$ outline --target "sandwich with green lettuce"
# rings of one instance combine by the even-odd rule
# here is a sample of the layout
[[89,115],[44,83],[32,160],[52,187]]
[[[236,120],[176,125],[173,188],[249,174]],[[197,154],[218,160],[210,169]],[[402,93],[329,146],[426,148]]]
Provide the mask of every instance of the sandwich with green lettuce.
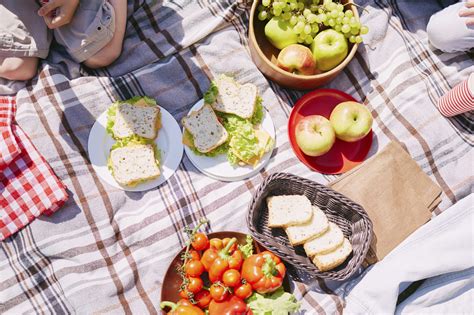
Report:
[[112,104],[107,113],[107,123],[106,130],[117,142],[111,147],[107,165],[112,175],[119,184],[125,186],[132,187],[144,182],[157,178],[161,175],[160,166],[160,152],[154,141],[156,138],[161,127],[161,116],[160,109],[155,100],[146,96],[142,97],[138,96],[124,101],[119,101]]
[[[195,154],[213,157],[225,153],[231,165],[249,165],[256,166],[260,161],[265,153],[273,149],[274,141],[267,132],[260,127],[263,117],[262,99],[258,95],[257,87],[249,83],[242,85],[229,76],[220,75],[212,83],[204,97],[205,105],[197,112],[192,113],[183,119],[184,132],[183,137],[183,143],[192,149]],[[202,148],[201,142],[209,143],[206,148]],[[192,119],[194,124],[189,123]],[[210,113],[211,109],[215,114]]]

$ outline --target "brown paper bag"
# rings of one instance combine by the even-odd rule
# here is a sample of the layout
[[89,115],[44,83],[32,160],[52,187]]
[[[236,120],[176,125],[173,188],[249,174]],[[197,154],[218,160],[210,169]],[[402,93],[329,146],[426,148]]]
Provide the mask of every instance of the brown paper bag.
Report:
[[441,189],[427,176],[405,150],[397,143],[391,141],[382,151],[359,166],[329,184],[334,189],[360,204],[364,207],[373,223],[374,238],[366,259],[367,263],[373,263],[383,258],[409,235],[430,219],[431,215],[430,211],[438,205],[440,200]]

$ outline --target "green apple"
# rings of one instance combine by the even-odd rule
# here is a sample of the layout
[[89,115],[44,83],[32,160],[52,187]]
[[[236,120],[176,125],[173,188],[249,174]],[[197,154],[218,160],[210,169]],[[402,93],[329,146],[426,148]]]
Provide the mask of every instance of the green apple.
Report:
[[286,21],[279,17],[274,17],[269,20],[265,26],[264,32],[267,38],[273,46],[279,49],[282,49],[292,44],[296,44],[298,40],[298,34],[294,32],[293,28],[288,21]]
[[332,29],[328,29],[323,31],[316,35],[311,45],[311,49],[314,57],[317,63],[318,69],[322,71],[328,71],[332,69],[338,65],[344,60],[348,53],[348,46],[346,38],[343,34]]
[[373,118],[367,107],[359,103],[351,101],[343,102],[337,105],[333,110],[330,117],[330,121],[336,134],[337,138],[347,142],[355,142],[365,137],[370,131],[372,126]]
[[305,46],[297,44],[293,44],[288,46],[281,50],[278,56],[277,61],[277,66],[286,71],[293,73],[304,75],[311,75],[315,74],[316,68],[316,63],[309,48]]
[[305,117],[299,121],[295,129],[295,135],[298,146],[306,155],[315,157],[320,156],[328,152],[332,147],[336,139],[335,133],[329,120],[322,116],[318,115],[311,115]]

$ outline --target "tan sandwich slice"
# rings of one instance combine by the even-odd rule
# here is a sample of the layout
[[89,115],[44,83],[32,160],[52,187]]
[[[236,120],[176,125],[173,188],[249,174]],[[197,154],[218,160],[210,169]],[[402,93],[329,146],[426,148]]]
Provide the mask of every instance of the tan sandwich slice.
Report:
[[327,231],[323,234],[317,237],[311,239],[307,241],[304,245],[305,253],[310,257],[317,255],[324,254],[328,253],[334,250],[341,245],[344,241],[344,236],[340,228],[335,224],[329,221],[329,227]]
[[209,152],[226,142],[228,138],[228,134],[225,128],[219,121],[211,106],[206,104],[200,110],[192,112],[191,114],[183,118],[182,122],[185,128],[192,136],[192,141],[184,135],[183,140],[183,144],[191,144],[200,152],[204,153]]
[[290,243],[294,246],[300,245],[304,243],[308,240],[316,237],[323,234],[327,231],[329,227],[329,223],[325,213],[316,206],[312,207],[313,214],[311,219],[309,222],[302,224],[289,226],[285,228],[285,230],[289,239]]
[[151,106],[139,101],[133,104],[125,103],[118,104],[113,128],[114,138],[126,138],[135,135],[152,140],[157,137],[158,131],[161,127],[161,121],[160,108],[157,106]]
[[312,205],[307,197],[303,195],[282,195],[278,196],[267,197],[268,212],[269,216],[268,221],[268,225],[270,228],[279,227],[284,227],[299,224],[304,224],[310,221],[313,215]]
[[135,186],[139,183],[154,179],[159,177],[161,173],[156,160],[154,149],[152,145],[134,144],[130,144],[128,145],[114,149],[110,152],[109,163],[112,170],[112,174],[118,183],[125,186]]
[[225,113],[234,114],[248,120],[253,116],[256,106],[256,102],[258,91],[257,87],[250,83],[248,83],[241,85],[232,78],[225,75],[219,75],[214,82],[218,90],[216,101],[211,106],[217,111]]
[[337,267],[343,263],[352,252],[352,247],[349,241],[345,237],[342,244],[334,250],[328,253],[314,256],[313,263],[317,266],[320,271],[326,271],[331,270]]

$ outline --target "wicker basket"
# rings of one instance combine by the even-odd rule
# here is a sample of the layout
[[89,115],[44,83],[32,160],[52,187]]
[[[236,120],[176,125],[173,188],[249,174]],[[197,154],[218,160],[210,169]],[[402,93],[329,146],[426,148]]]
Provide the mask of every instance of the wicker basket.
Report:
[[[316,277],[341,281],[350,277],[361,265],[368,251],[372,236],[372,223],[364,209],[360,206],[339,193],[330,188],[312,181],[294,175],[283,173],[274,173],[264,180],[256,192],[250,205],[247,220],[248,227],[255,239],[284,260],[301,270],[305,270],[308,274]],[[313,205],[316,205],[324,211],[330,221],[338,225],[352,244],[353,252],[345,262],[337,268],[330,271],[322,272],[316,267],[306,255],[302,246],[292,247],[283,229],[279,228],[270,229],[267,225],[268,211],[266,200],[267,196],[282,195],[299,194],[306,195]]]

